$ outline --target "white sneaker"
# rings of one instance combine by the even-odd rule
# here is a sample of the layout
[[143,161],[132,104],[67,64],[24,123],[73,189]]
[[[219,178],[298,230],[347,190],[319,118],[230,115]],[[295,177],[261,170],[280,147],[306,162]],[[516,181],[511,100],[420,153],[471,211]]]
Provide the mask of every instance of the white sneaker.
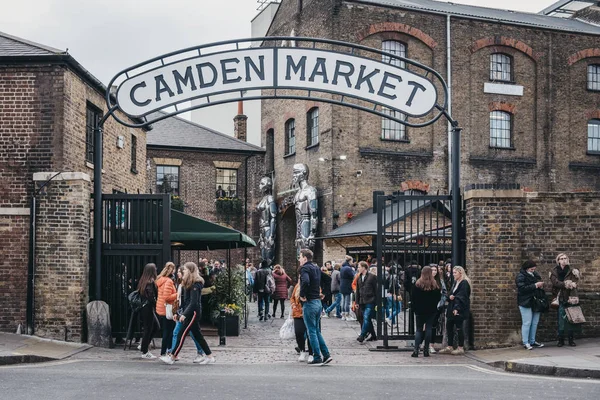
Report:
[[200,365],[214,364],[216,361],[215,357],[213,356],[208,356],[204,358],[204,360],[200,362]]
[[348,317],[347,316],[346,321],[357,321],[357,319],[352,317]]
[[305,362],[307,361],[308,353],[303,351],[302,351],[298,359],[299,362]]
[[308,359],[307,360],[308,364],[309,363],[313,362],[314,358],[313,355],[309,355]]
[[429,353],[431,354],[435,354],[436,352],[436,351],[433,346],[429,346]]
[[153,355],[148,350],[148,352],[141,355],[141,358],[144,359],[156,359],[157,357]]
[[347,317],[346,316],[342,316],[341,320],[344,321],[348,320],[347,319]]
[[202,363],[206,357],[204,355],[198,354],[194,360],[193,359],[193,363]]
[[141,351],[141,345],[140,343],[137,347],[137,350],[140,351]]
[[524,348],[528,350],[532,350],[534,348],[529,344],[524,344]]
[[160,361],[161,361],[167,364],[171,365],[175,362],[174,361],[171,356],[167,355],[166,355],[159,357]]

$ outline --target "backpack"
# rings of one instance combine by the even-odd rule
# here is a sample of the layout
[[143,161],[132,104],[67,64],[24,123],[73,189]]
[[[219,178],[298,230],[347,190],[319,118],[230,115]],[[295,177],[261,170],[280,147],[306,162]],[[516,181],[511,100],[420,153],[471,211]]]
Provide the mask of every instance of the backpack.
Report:
[[134,290],[136,291],[131,292],[128,297],[129,303],[131,308],[134,313],[139,311],[145,305],[138,290]]
[[269,272],[266,278],[266,282],[264,291],[265,293],[270,295],[270,294],[274,293],[275,289],[275,282],[272,274],[270,273]]

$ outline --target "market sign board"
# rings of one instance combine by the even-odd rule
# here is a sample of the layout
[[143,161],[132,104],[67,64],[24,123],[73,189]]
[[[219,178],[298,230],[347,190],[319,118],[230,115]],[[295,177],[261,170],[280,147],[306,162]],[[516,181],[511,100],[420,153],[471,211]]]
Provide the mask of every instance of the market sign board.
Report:
[[[147,118],[151,113],[171,107],[176,107],[176,114],[193,108],[182,109],[181,105],[193,99],[207,99],[198,108],[242,99],[249,100],[261,98],[299,98],[347,105],[394,119],[394,111],[409,117],[420,118],[430,114],[434,109],[442,110],[446,104],[440,105],[438,89],[430,77],[440,76],[432,70],[410,60],[380,51],[351,44],[342,44],[352,51],[345,52],[306,47],[263,47],[240,49],[238,45],[234,49],[209,53],[198,50],[195,56],[168,62],[174,53],[140,64],[125,71],[112,80],[122,77],[116,92],[116,101],[107,95],[108,107],[116,107],[131,118]],[[227,93],[240,93],[240,98],[210,102],[212,97]],[[255,97],[244,97],[245,90],[273,90]],[[400,67],[390,62],[383,62],[382,57],[388,60],[401,59],[403,65],[411,65],[410,69]],[[309,40],[314,43],[331,42],[323,39],[294,38],[295,42]],[[290,94],[289,90],[305,91],[306,95]],[[313,93],[326,93],[334,96],[315,97]],[[373,106],[360,105],[361,100]],[[398,116],[399,123],[407,118]],[[362,50],[361,55],[356,54],[356,49]],[[351,103],[343,99],[359,100]],[[425,73],[418,73],[419,68]]]

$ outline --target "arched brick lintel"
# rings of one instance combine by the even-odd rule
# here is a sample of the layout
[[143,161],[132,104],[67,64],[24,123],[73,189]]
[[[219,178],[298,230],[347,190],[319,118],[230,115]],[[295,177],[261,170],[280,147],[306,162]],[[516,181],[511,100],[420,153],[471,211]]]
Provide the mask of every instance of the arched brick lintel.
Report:
[[586,116],[588,120],[595,119],[596,119],[600,120],[600,109],[597,109],[593,110],[588,110],[590,111],[586,112]]
[[483,38],[476,41],[471,45],[471,52],[474,53],[486,47],[495,46],[504,46],[513,48],[520,51],[528,56],[534,60],[537,61],[542,57],[543,53],[535,53],[531,47],[525,43],[516,39],[506,37],[502,36],[495,36],[493,37]]
[[587,58],[596,57],[600,57],[600,48],[590,48],[582,50],[581,50],[569,56],[568,61],[568,65],[570,66],[574,64],[583,59]]
[[421,41],[430,48],[433,49],[437,46],[437,42],[433,38],[417,28],[405,24],[394,22],[383,22],[381,23],[373,24],[359,31],[356,35],[357,42],[360,42],[369,36],[383,32],[400,32],[416,38]]
[[515,114],[516,110],[516,105],[510,103],[504,102],[493,102],[489,103],[489,110],[490,112],[495,111],[503,111],[511,114]]

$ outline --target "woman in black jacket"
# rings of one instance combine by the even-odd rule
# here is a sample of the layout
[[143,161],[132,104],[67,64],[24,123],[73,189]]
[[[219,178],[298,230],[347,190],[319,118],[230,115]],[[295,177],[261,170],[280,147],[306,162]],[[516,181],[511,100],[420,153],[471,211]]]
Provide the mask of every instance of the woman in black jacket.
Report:
[[142,320],[143,334],[141,345],[142,359],[154,359],[157,357],[148,351],[149,345],[154,333],[159,327],[158,321],[154,312],[156,305],[158,290],[155,281],[157,274],[156,264],[150,263],[145,265],[142,275],[138,283],[137,289],[141,297],[143,306],[140,311],[140,315]]
[[[454,283],[449,293],[449,301],[446,314],[447,322],[447,333],[448,347],[440,350],[439,354],[445,354],[460,355],[464,354],[464,339],[463,322],[469,318],[470,312],[470,296],[471,292],[470,281],[463,267],[459,266],[453,266],[453,273]],[[458,333],[458,345],[457,349],[453,349],[453,342],[455,331]]]
[[425,335],[424,351],[423,352],[424,357],[429,357],[429,345],[431,341],[432,325],[437,313],[437,305],[441,298],[441,291],[439,286],[433,276],[431,267],[427,266],[422,269],[420,278],[415,283],[412,290],[412,302],[413,310],[416,316],[416,335],[412,357],[418,357],[419,347]]
[[178,334],[177,342],[171,355],[160,356],[160,360],[168,364],[173,364],[183,346],[186,337],[190,331],[203,350],[206,357],[198,363],[201,364],[210,364],[215,363],[215,359],[204,337],[201,332],[199,321],[201,313],[201,292],[203,287],[204,281],[200,275],[196,264],[192,262],[184,263],[182,284],[184,288],[182,299],[181,310],[178,314],[179,321],[183,324]]
[[537,328],[541,313],[534,306],[534,294],[538,294],[544,297],[542,277],[536,271],[536,265],[534,261],[529,260],[524,262],[516,278],[517,294],[517,300],[522,319],[522,339],[524,348],[530,350],[536,347],[543,347],[543,344],[538,343],[535,339]]

